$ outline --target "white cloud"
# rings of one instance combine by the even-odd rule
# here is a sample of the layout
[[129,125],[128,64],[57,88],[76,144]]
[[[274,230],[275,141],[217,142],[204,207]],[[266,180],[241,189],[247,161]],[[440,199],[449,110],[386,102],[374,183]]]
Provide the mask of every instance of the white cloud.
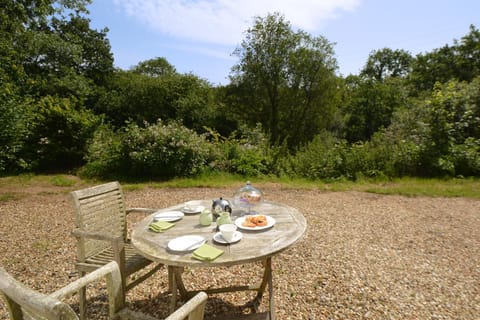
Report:
[[126,12],[126,14],[138,20],[163,34],[182,38],[186,40],[226,45],[237,45],[243,37],[243,33],[252,25],[254,16],[264,16],[268,13],[279,12],[296,28],[302,29],[308,32],[318,31],[329,19],[333,19],[342,11],[355,9],[359,4],[361,0],[114,0],[116,5]]

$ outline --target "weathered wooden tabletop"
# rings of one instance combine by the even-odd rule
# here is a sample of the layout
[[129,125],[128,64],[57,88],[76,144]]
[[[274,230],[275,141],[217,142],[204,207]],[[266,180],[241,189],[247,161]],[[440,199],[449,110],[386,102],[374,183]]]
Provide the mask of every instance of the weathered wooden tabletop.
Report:
[[[218,243],[213,240],[217,228],[214,221],[211,226],[202,226],[199,222],[199,214],[185,214],[182,220],[174,222],[175,226],[161,233],[156,233],[148,230],[148,226],[152,221],[153,215],[148,216],[133,227],[131,238],[134,246],[140,253],[150,259],[172,266],[206,267],[227,266],[264,260],[275,255],[289,247],[301,238],[306,230],[307,224],[303,215],[297,209],[282,204],[265,201],[253,208],[260,214],[272,216],[276,221],[273,227],[266,229],[253,231],[238,229],[244,236],[239,242],[228,245]],[[184,235],[199,235],[207,238],[207,243],[224,251],[223,255],[211,262],[203,262],[192,258],[192,252],[174,252],[169,250],[167,246],[170,240]],[[232,213],[232,222],[241,215],[242,210],[234,209]],[[182,210],[183,204],[163,209],[160,211]],[[211,206],[211,200],[202,200],[201,204],[208,208]]]

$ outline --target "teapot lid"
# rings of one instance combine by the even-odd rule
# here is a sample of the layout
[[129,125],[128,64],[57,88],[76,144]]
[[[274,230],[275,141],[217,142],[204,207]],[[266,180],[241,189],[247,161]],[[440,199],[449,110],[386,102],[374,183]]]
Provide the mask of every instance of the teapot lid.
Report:
[[218,204],[228,205],[230,202],[226,199],[222,199],[224,198],[220,197],[217,199],[213,200],[213,203]]

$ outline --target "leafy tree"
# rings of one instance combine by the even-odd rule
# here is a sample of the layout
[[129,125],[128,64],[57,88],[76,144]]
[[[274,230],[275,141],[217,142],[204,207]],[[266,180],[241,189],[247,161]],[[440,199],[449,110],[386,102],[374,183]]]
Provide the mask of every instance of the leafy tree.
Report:
[[202,132],[204,126],[215,126],[216,106],[211,86],[205,81],[192,74],[169,73],[153,77],[141,73],[130,71],[117,71],[113,77],[108,87],[102,94],[95,107],[95,111],[99,114],[105,114],[110,123],[117,128],[123,127],[126,121],[132,121],[141,127],[146,123],[155,123],[159,118],[164,121],[179,120],[187,127],[193,129],[198,132]]
[[100,124],[101,119],[90,111],[80,106],[72,99],[48,96],[40,99],[30,111],[31,122],[28,123],[29,135],[25,138],[25,144],[19,154],[29,170],[41,171],[48,170],[62,170],[76,168],[84,163],[84,154],[86,153],[87,143],[92,136],[96,128]]
[[470,25],[469,33],[463,37],[462,37],[460,41],[456,40],[454,42],[458,52],[457,57],[458,71],[459,73],[457,79],[461,81],[471,81],[480,75],[480,30],[476,29],[474,25]]
[[394,111],[407,104],[408,99],[406,90],[402,84],[402,80],[393,78],[388,79],[382,82],[371,79],[364,79],[357,76],[349,76],[346,80],[346,93],[342,109],[345,116],[345,125],[344,129],[346,139],[350,142],[364,141],[368,140],[381,128],[385,128],[389,126],[391,122],[391,118]]
[[24,67],[27,73],[37,84],[34,88],[42,95],[51,94],[65,97],[71,95],[81,99],[87,98],[93,93],[94,85],[103,85],[113,71],[113,57],[110,51],[110,46],[106,36],[107,29],[101,31],[91,30],[89,26],[89,20],[76,11],[75,13],[70,12],[67,16],[63,15],[50,17],[50,24],[39,30],[32,30],[34,36],[29,43],[29,53],[24,62]]
[[480,75],[480,31],[471,24],[469,33],[460,40],[455,40],[453,45],[446,45],[431,52],[417,55],[412,64],[412,71],[409,79],[417,91],[432,90],[436,82],[445,83],[453,79],[461,81],[471,81],[476,77]]
[[14,92],[11,87],[0,87],[0,174],[18,172],[28,168],[28,163],[23,159],[21,154],[25,146],[27,138],[31,134],[29,124],[33,123],[32,115],[27,111],[31,109],[31,99],[23,98]]
[[3,151],[8,152],[8,157],[3,158],[2,170],[13,172],[20,170],[35,170],[69,168],[81,164],[86,141],[93,132],[92,128],[97,125],[99,119],[83,108],[84,103],[92,100],[97,85],[102,85],[113,69],[113,61],[105,30],[97,31],[90,29],[86,5],[92,2],[88,0],[44,0],[40,1],[26,0],[4,1],[0,7],[0,79],[3,85],[0,91],[1,117],[0,135],[4,146]]
[[[294,32],[290,24],[279,13],[268,15],[264,18],[256,17],[253,25],[246,33],[246,37],[233,53],[241,59],[232,69],[230,93],[233,110],[241,120],[251,126],[259,122],[270,135],[272,143],[278,143],[285,140],[289,142],[290,146],[294,147],[310,139],[325,126],[325,119],[330,118],[332,90],[335,86],[334,72],[337,68],[333,53],[332,45],[322,37],[313,37],[302,31]],[[307,125],[309,131],[302,131]]]
[[403,50],[394,50],[387,48],[385,48],[380,50],[372,51],[369,56],[366,64],[360,73],[360,76],[379,81],[382,81],[390,77],[405,77],[409,74],[413,57],[407,52]]
[[157,58],[144,61],[141,62],[137,65],[131,69],[132,72],[141,74],[152,77],[155,77],[167,75],[171,75],[176,73],[175,67],[170,64],[166,58],[160,57],[161,58]]
[[[430,134],[425,156],[432,164],[433,170],[437,169],[437,172],[455,175],[459,174],[466,175],[476,174],[480,173],[480,156],[478,156],[480,148],[480,77],[478,77],[470,83],[462,83],[455,81],[451,81],[443,85],[437,85],[432,93],[431,99],[426,101],[426,105],[428,112],[427,120],[429,124]],[[470,157],[476,154],[473,158]]]
[[99,31],[90,30],[89,21],[85,16],[88,12],[85,6],[92,2],[88,0],[56,1],[47,1],[15,0],[8,3],[0,8],[0,14],[2,18],[0,24],[0,47],[2,63],[0,74],[9,75],[9,80],[16,81],[21,87],[25,94],[42,96],[50,94],[64,96],[74,95],[78,98],[84,98],[92,92],[92,84],[102,84],[113,70],[113,58],[110,52],[110,46],[106,36],[107,29]]
[[429,53],[417,55],[414,64],[413,62],[412,72],[409,79],[416,91],[428,91],[432,89],[437,81],[443,83],[453,78],[455,73],[453,70],[455,67],[455,51],[453,47],[446,45],[444,47],[437,49]]

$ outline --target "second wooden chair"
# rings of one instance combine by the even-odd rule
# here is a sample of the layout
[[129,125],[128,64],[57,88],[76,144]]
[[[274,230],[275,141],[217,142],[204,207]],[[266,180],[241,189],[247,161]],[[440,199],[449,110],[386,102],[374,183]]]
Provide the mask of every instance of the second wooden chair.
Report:
[[[146,213],[153,213],[154,209],[139,208],[131,209],[126,208],[123,191],[119,182],[111,182],[71,192],[75,213],[75,224],[76,228],[72,233],[77,240],[77,255],[76,268],[82,276],[112,261],[116,261],[119,267],[124,291],[127,291],[149,277],[163,265],[156,264],[140,255],[135,250],[127,237],[127,213],[134,211],[142,211]],[[84,287],[79,290],[80,318],[85,320],[86,308],[86,292]]]

